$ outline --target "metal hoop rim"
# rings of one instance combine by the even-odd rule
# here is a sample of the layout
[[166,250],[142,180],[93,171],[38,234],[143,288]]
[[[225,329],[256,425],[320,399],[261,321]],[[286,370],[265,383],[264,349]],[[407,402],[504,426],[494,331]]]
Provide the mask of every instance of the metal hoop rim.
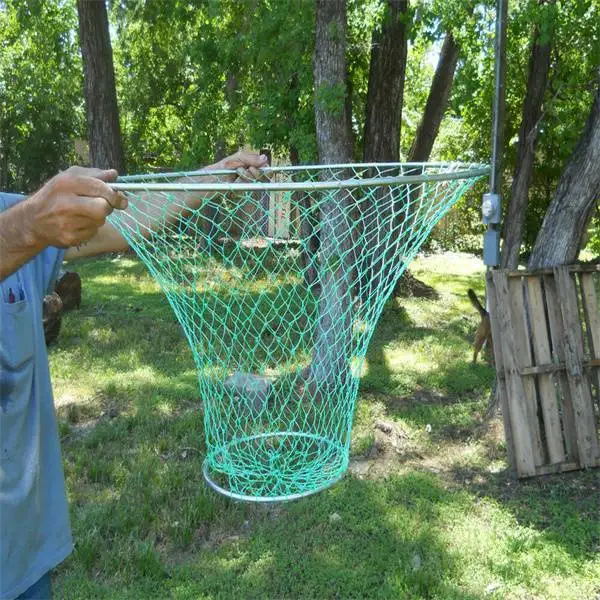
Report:
[[[337,476],[324,484],[308,491],[300,493],[287,495],[258,497],[242,494],[238,494],[224,488],[213,481],[209,475],[209,462],[207,457],[203,463],[203,475],[208,485],[215,491],[225,496],[235,500],[259,503],[270,503],[291,501],[306,497],[320,492],[330,487],[340,480],[346,474],[348,467],[348,462],[347,451],[346,453],[340,445],[340,448],[344,454],[343,468]],[[289,432],[281,431],[279,432],[265,433],[242,437],[226,444],[225,447],[236,445],[240,443],[263,438],[278,437],[301,437],[324,442],[329,446],[337,446],[326,437],[314,434],[298,432]]]
[[168,177],[231,175],[236,173],[232,170],[210,170],[132,175],[119,178],[116,183],[110,184],[114,190],[129,192],[143,191],[170,192],[187,192],[192,191],[209,192],[277,191],[342,189],[381,186],[386,186],[478,178],[489,175],[490,169],[489,165],[465,163],[438,162],[436,163],[356,163],[325,165],[309,165],[290,167],[272,167],[262,170],[266,173],[281,173],[299,171],[314,171],[328,169],[409,168],[427,167],[453,169],[446,171],[416,175],[404,175],[393,177],[378,177],[363,179],[354,178],[342,180],[294,182],[295,181],[282,182],[206,183],[148,183]]

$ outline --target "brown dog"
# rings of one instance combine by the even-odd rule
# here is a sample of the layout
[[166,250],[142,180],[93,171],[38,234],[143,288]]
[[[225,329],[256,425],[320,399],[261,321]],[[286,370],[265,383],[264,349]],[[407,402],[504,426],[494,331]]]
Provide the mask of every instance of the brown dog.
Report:
[[484,307],[473,290],[469,289],[467,293],[470,300],[473,305],[480,314],[481,320],[476,332],[474,345],[473,364],[475,364],[479,353],[485,344],[490,355],[493,364],[493,354],[492,335],[490,319],[490,315]]

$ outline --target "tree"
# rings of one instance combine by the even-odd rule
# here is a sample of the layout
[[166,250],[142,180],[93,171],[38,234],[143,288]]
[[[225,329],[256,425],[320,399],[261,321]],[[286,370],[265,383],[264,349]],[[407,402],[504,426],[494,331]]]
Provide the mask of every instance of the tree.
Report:
[[350,162],[352,158],[351,116],[348,111],[346,81],[346,4],[345,0],[316,0],[316,32],[313,59],[313,72],[314,76],[316,133],[319,158],[321,164],[337,164]]
[[102,168],[114,168],[121,172],[125,170],[124,158],[121,140],[114,72],[106,6],[104,0],[87,1],[77,0],[79,23],[79,34],[84,73],[84,92],[87,117],[91,166]]
[[[519,256],[533,170],[540,123],[542,116],[542,107],[550,65],[553,31],[554,12],[549,12],[544,24],[544,31],[540,25],[535,26],[529,64],[529,72],[520,128],[515,171],[513,178],[507,218],[504,223],[501,263],[502,268],[514,269],[518,268]],[[541,0],[539,4],[549,4],[554,8],[554,0]]]
[[[320,233],[321,291],[319,299],[319,313],[313,357],[310,372],[313,382],[331,389],[345,377],[348,367],[348,346],[351,342],[350,311],[350,292],[352,267],[349,263],[351,253],[346,252],[351,244],[350,198],[347,191],[340,189],[337,193],[327,192],[327,199],[320,204]],[[313,60],[316,134],[320,164],[342,164],[352,162],[352,138],[346,88],[346,0],[316,0],[316,33]]]
[[373,33],[367,97],[363,150],[363,158],[365,162],[398,162],[401,131],[402,112],[408,43],[407,26],[408,0],[385,0],[385,11],[381,28],[377,28]]
[[596,94],[584,130],[572,156],[560,179],[554,196],[547,211],[535,243],[528,267],[534,269],[566,264],[576,259],[581,246],[581,242],[594,208],[600,197],[600,71],[599,69]]
[[448,103],[458,59],[458,46],[451,32],[445,36],[438,63],[432,82],[426,105],[412,146],[408,156],[408,162],[424,162],[428,161]]
[[71,3],[53,0],[38,3],[10,0],[0,3],[0,37],[1,41],[0,60],[0,189],[21,192],[32,192],[46,180],[68,166],[72,159],[74,139],[82,135],[84,119],[81,97],[81,70],[79,52],[72,33],[76,25],[76,11]]

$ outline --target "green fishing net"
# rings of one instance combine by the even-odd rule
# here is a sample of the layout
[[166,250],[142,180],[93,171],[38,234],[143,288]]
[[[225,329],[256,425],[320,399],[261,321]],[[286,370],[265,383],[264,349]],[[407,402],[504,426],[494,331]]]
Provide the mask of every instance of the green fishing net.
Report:
[[207,451],[203,476],[214,489],[238,500],[275,501],[296,498],[322,490],[338,480],[347,469],[353,413],[366,350],[383,306],[401,275],[434,226],[466,190],[489,171],[482,165],[428,163],[294,167],[266,169],[266,181],[230,183],[232,172],[210,171],[122,177],[115,186],[129,197],[128,211],[115,211],[108,219],[123,235],[162,287],[190,344],[196,364],[203,408]]

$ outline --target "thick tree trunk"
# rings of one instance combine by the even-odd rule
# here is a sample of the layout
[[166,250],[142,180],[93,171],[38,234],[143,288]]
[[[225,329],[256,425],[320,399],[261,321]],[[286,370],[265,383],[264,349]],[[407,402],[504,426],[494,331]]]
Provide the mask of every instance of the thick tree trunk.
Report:
[[[320,252],[319,282],[321,287],[319,302],[319,317],[316,329],[311,375],[313,382],[327,390],[331,390],[345,378],[348,368],[349,350],[348,346],[351,342],[350,311],[350,290],[352,275],[352,268],[346,251],[351,243],[350,228],[350,199],[347,191],[339,190],[338,192],[326,191],[323,196],[315,195],[320,201],[320,216],[319,231],[321,243]],[[315,113],[319,159],[321,164],[349,163],[352,158],[352,140],[347,98],[345,49],[346,45],[346,0],[316,0],[316,36],[313,60],[313,68],[315,91]]]
[[444,40],[435,74],[433,78],[424,112],[416,133],[415,139],[408,155],[408,162],[428,162],[445,111],[447,106],[451,91],[458,59],[458,47],[451,33],[448,33]]
[[77,0],[77,5],[79,20],[79,33],[84,72],[84,91],[86,107],[91,164],[95,167],[104,168],[114,168],[123,173],[125,168],[120,132],[112,52],[109,33],[107,12],[104,0]]
[[373,33],[365,119],[363,157],[365,162],[398,162],[399,152],[403,98],[407,55],[407,28],[405,23],[409,0],[385,0],[386,4],[384,19],[381,30]]
[[[401,125],[408,39],[406,22],[409,0],[384,0],[385,12],[381,28],[373,33],[364,131],[363,158],[365,162],[399,162]],[[362,267],[359,287],[364,301],[368,301],[370,295],[381,287],[394,263],[401,258],[394,257],[395,247],[388,248],[381,240],[383,229],[391,226],[398,213],[396,200],[389,197],[389,188],[380,188],[373,193],[372,202],[378,208],[374,211],[367,206],[363,206],[364,213],[360,219],[365,241],[363,255],[367,261]],[[372,176],[377,176],[377,172],[373,169]]]
[[350,129],[351,120],[348,111],[346,80],[346,61],[345,57],[346,39],[346,0],[317,0],[315,47],[313,57],[313,69],[315,93],[315,114],[318,151],[321,164],[348,163],[352,157],[352,137]]
[[517,154],[516,166],[512,184],[508,215],[504,224],[504,237],[502,250],[501,263],[502,268],[514,269],[518,267],[520,250],[535,156],[535,151],[538,138],[539,123],[542,112],[542,105],[547,83],[547,79],[550,66],[551,48],[550,40],[545,44],[540,43],[541,35],[537,26],[534,35],[529,64],[529,71],[526,96],[524,101]]
[[594,101],[582,135],[568,164],[559,181],[556,192],[547,211],[535,243],[528,267],[534,269],[566,264],[574,261],[577,257],[585,231],[594,208],[600,197],[600,70],[598,76],[598,87]]

